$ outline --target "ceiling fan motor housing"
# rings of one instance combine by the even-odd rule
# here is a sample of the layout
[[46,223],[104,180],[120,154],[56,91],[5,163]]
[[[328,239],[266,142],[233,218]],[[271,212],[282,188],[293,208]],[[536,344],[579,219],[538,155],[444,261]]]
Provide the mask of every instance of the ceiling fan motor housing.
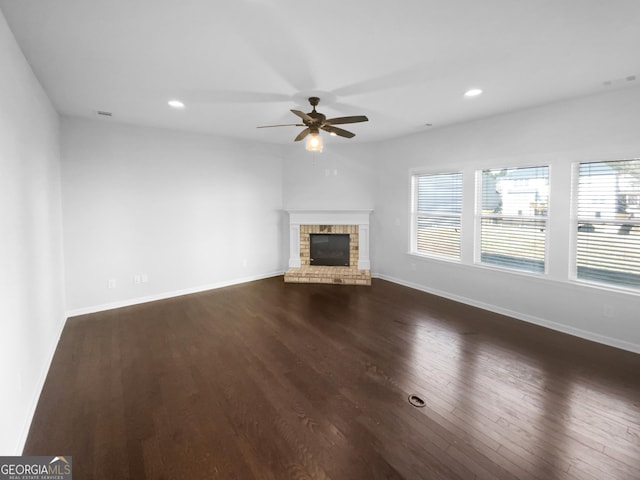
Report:
[[303,122],[308,126],[313,125],[321,125],[325,122],[326,118],[326,116],[325,115],[314,110],[313,111],[306,114],[314,119],[313,123],[303,118]]
[[317,112],[315,108],[319,103],[320,99],[317,97],[309,97],[309,101],[313,108],[311,112],[308,112],[308,116],[313,118],[315,122],[311,122],[303,118],[303,123],[308,126],[320,124],[321,126],[326,121],[326,117],[324,114]]

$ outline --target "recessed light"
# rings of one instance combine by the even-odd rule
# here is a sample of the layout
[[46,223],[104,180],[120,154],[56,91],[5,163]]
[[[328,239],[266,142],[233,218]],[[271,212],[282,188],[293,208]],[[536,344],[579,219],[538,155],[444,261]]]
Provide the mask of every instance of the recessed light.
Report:
[[170,100],[169,102],[168,100],[168,105],[174,108],[178,108],[178,109],[186,107],[184,106],[186,105],[182,102],[178,100]]
[[480,89],[476,88],[466,91],[464,94],[465,97],[473,97],[481,95],[484,92]]

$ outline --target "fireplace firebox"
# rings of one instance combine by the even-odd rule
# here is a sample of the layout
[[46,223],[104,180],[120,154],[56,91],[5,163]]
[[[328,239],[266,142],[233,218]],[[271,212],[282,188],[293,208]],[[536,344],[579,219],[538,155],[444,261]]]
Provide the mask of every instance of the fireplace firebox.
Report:
[[324,234],[310,233],[310,265],[321,266],[350,266],[350,234]]

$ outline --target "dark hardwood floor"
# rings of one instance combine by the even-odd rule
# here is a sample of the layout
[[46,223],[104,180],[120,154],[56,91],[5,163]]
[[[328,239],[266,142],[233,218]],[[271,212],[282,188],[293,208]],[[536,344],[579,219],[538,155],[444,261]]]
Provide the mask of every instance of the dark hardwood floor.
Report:
[[[233,287],[69,319],[62,335],[26,443],[24,455],[73,455],[74,479],[368,479],[640,479],[640,356],[565,335],[376,279],[371,287],[287,284],[279,277]],[[417,409],[406,400],[413,392],[423,397],[427,406]]]

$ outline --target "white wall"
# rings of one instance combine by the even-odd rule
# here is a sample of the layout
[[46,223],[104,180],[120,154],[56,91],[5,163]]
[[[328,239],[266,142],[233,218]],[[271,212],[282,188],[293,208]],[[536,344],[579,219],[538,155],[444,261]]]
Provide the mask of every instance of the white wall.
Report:
[[[640,156],[640,108],[640,88],[632,88],[554,104],[441,129],[378,145],[378,180],[372,243],[375,247],[374,263],[377,272],[384,278],[544,325],[631,350],[640,351],[640,329],[638,323],[640,296],[587,286],[569,281],[571,165],[577,161],[620,159]],[[544,164],[551,165],[550,233],[549,274],[544,278],[502,271],[473,265],[474,219],[474,171],[484,168]],[[459,264],[409,255],[410,172],[413,168],[431,171],[464,171],[463,263]]]
[[[276,274],[282,271],[282,161],[279,148],[211,136],[124,125],[101,119],[91,120],[64,117],[62,122],[63,188],[67,305],[71,315],[229,284]],[[146,275],[149,282],[135,284],[135,275]],[[116,280],[116,288],[108,289],[109,279]]]
[[22,54],[0,11],[0,340],[0,455],[21,455],[31,419],[64,321],[64,299],[60,188],[59,121],[57,115]]
[[323,152],[319,154],[305,151],[303,142],[285,148],[285,157],[283,183],[283,200],[286,209],[327,209],[331,210],[372,209],[375,203],[376,166],[372,156],[374,148],[366,144],[349,145],[348,140],[327,138]]

